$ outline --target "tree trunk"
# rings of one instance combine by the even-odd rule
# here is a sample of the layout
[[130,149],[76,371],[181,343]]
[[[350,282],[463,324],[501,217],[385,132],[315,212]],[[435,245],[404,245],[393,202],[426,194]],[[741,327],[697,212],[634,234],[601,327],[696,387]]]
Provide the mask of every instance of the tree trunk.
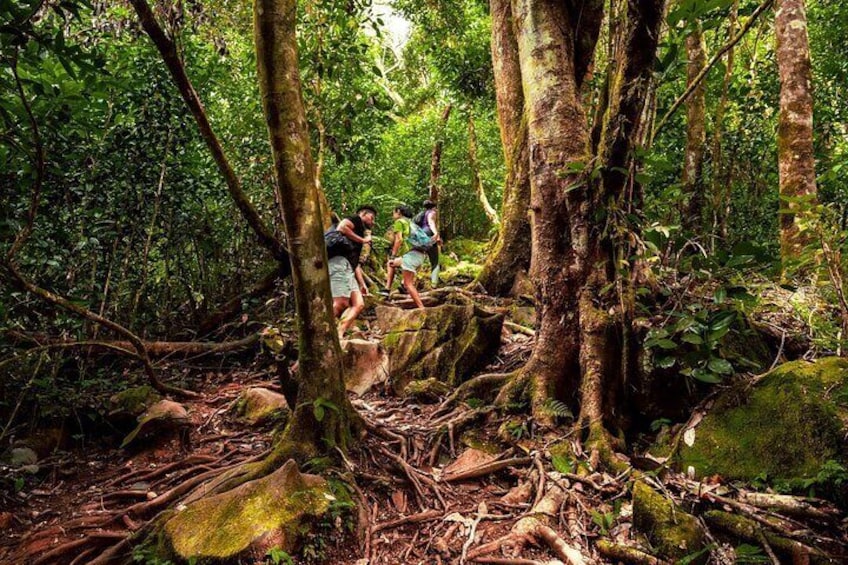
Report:
[[524,117],[524,100],[516,39],[513,27],[512,11],[509,0],[490,0],[492,22],[492,40],[491,44],[497,107],[506,172],[501,213],[501,222],[497,241],[476,281],[490,294],[501,296],[508,295],[514,284],[515,277],[518,272],[527,270],[530,262],[530,226],[528,215],[530,192],[527,145],[527,125]]
[[[566,6],[547,1],[513,0],[521,72],[528,115],[529,170],[531,189],[532,254],[531,275],[537,286],[539,326],[535,348],[526,366],[501,390],[500,401],[529,392],[534,417],[543,422],[550,422],[549,400],[556,397],[569,401],[579,395],[580,413],[578,424],[593,447],[600,449],[605,462],[613,466],[610,437],[604,425],[611,421],[621,381],[621,343],[617,340],[618,296],[601,290],[615,279],[615,234],[604,235],[610,222],[616,222],[627,176],[618,171],[631,157],[632,141],[642,115],[663,11],[663,1],[629,1],[625,47],[610,85],[608,106],[599,143],[604,172],[599,184],[589,180],[590,141],[579,90],[578,70],[585,67],[585,61],[574,62],[576,28],[597,28],[592,21],[574,20]],[[592,51],[583,51],[585,57],[592,57]]]
[[469,111],[468,122],[468,148],[469,164],[472,176],[472,184],[476,194],[487,217],[492,224],[497,226],[500,222],[497,212],[493,209],[486,195],[485,190],[480,174],[480,169],[477,154],[477,141],[475,128],[473,118],[473,114]]
[[[733,74],[734,60],[734,51],[731,47],[727,52],[726,65],[721,94],[716,110],[714,122],[714,129],[711,152],[712,162],[712,209],[713,221],[712,232],[713,240],[712,247],[715,252],[715,239],[727,240],[727,221],[730,211],[731,192],[729,183],[723,168],[723,153],[722,139],[724,115],[729,93],[729,89]],[[731,9],[731,16],[728,29],[728,38],[732,39],[736,29],[739,0],[735,0]]]
[[282,216],[290,249],[299,342],[299,382],[297,404],[276,451],[278,464],[282,452],[313,456],[337,446],[345,449],[351,439],[350,428],[353,410],[348,401],[344,387],[342,356],[335,325],[320,210],[299,75],[296,36],[296,0],[256,0],[254,8],[255,37],[260,88],[272,148]]
[[[686,143],[684,153],[684,161],[682,179],[683,193],[687,200],[681,219],[682,226],[693,235],[700,235],[702,230],[702,215],[705,200],[702,179],[702,171],[706,134],[705,124],[706,118],[706,84],[701,80],[686,101],[687,117]],[[704,40],[700,25],[686,37],[687,65],[687,87],[695,83],[699,75],[706,66],[706,60]]]
[[429,193],[429,199],[434,202],[438,202],[439,198],[439,181],[441,173],[441,161],[442,151],[446,129],[452,108],[452,104],[449,103],[444,110],[435,135],[435,140],[431,157]]
[[811,65],[804,0],[777,0],[775,23],[776,53],[780,83],[780,108],[777,131],[779,179],[781,209],[788,210],[780,215],[781,256],[784,261],[797,259],[806,240],[800,231],[797,221],[801,211],[813,203],[816,197],[815,171],[813,145],[813,110]]
[[564,5],[548,1],[514,0],[512,4],[521,75],[528,119],[528,133],[532,257],[530,271],[536,286],[539,325],[536,343],[531,357],[517,378],[501,391],[500,400],[516,392],[529,390],[532,412],[540,421],[551,422],[545,403],[578,386],[580,345],[578,303],[579,292],[585,280],[589,231],[588,218],[588,188],[582,178],[567,167],[572,163],[586,165],[589,161],[588,134],[575,71],[575,29],[577,25]]

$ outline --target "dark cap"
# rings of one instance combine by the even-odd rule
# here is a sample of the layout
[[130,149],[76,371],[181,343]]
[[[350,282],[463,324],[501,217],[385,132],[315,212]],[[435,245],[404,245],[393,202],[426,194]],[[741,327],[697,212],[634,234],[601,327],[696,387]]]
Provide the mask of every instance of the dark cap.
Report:
[[374,216],[377,216],[377,211],[373,206],[369,205],[364,205],[359,207],[356,211],[357,214],[361,214],[360,213],[365,211],[367,212],[371,212]]
[[425,209],[429,209],[436,208],[437,204],[431,200],[429,199],[423,201],[423,206]]

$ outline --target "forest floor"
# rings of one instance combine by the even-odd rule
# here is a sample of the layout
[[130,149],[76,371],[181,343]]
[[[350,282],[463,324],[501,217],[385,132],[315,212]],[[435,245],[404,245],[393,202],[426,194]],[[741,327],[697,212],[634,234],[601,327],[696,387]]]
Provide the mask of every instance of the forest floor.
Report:
[[[357,507],[338,514],[334,522],[315,525],[293,563],[331,563],[339,565],[477,563],[523,564],[616,562],[599,549],[599,539],[616,547],[649,549],[633,530],[632,473],[669,497],[692,507],[728,509],[764,524],[776,519],[776,515],[737,501],[738,489],[717,481],[700,483],[663,468],[660,461],[648,462],[653,472],[629,471],[616,476],[594,470],[595,459],[560,430],[538,430],[527,416],[500,413],[491,407],[462,405],[449,410],[440,407],[441,397],[430,402],[393,396],[384,390],[372,390],[352,402],[363,418],[367,434],[344,462],[345,469],[330,472],[357,486],[351,492]],[[251,386],[280,390],[266,359],[251,366],[224,371],[203,371],[193,376],[201,399],[184,402],[190,417],[189,434],[172,434],[128,451],[97,443],[40,461],[42,481],[3,501],[9,521],[0,540],[0,564],[87,564],[107,547],[116,545],[207,477],[269,452],[274,429],[249,427],[233,418],[230,408],[240,393]],[[778,529],[802,544],[810,544],[847,559],[845,521],[806,521],[781,515]],[[507,370],[521,365],[530,353],[533,337],[506,331],[501,351],[484,371]],[[708,531],[711,563],[734,563],[736,543]],[[549,448],[565,440],[582,460],[570,470],[557,463]],[[777,562],[764,552],[751,562]],[[645,554],[645,563],[663,563],[651,557]],[[323,471],[306,464],[304,471]]]

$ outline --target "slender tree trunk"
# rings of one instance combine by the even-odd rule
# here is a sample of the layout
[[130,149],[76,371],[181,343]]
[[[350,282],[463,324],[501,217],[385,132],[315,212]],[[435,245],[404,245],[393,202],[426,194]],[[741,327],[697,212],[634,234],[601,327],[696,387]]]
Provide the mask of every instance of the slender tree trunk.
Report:
[[254,7],[255,37],[260,88],[271,144],[285,230],[290,249],[299,342],[299,386],[296,405],[277,452],[293,451],[300,454],[313,455],[338,446],[345,449],[351,439],[350,428],[353,410],[348,401],[344,385],[342,357],[334,319],[320,209],[299,74],[296,35],[296,0],[256,0]]
[[500,221],[497,213],[491,205],[486,195],[485,190],[480,174],[480,168],[477,153],[477,141],[476,132],[473,119],[473,114],[469,111],[468,120],[468,150],[469,164],[471,171],[473,188],[489,221],[495,226],[499,225]]
[[807,239],[800,231],[797,221],[801,211],[816,200],[815,168],[813,145],[813,109],[811,65],[804,0],[777,0],[775,23],[776,53],[780,83],[780,108],[777,131],[779,179],[781,209],[788,210],[780,215],[781,258],[785,261],[797,258]]
[[439,184],[441,173],[441,161],[443,144],[448,122],[453,105],[449,103],[444,110],[435,135],[435,140],[432,152],[431,159],[429,193],[429,199],[434,202],[438,202],[440,189]]
[[500,227],[497,241],[476,281],[490,294],[504,296],[511,292],[517,272],[528,270],[530,259],[530,225],[528,217],[530,194],[527,143],[527,124],[524,118],[524,98],[510,0],[489,0],[492,19],[492,40],[491,44],[499,127],[506,166],[506,176],[503,192]]
[[[714,122],[714,129],[711,152],[712,162],[712,207],[713,223],[712,230],[714,251],[716,237],[726,241],[727,237],[727,219],[730,209],[731,190],[723,169],[723,151],[722,140],[724,116],[728,98],[730,85],[733,76],[734,58],[734,50],[732,46],[727,52],[726,65],[721,94],[716,110]],[[735,0],[731,9],[731,17],[728,29],[728,37],[733,38],[737,22],[739,0]]]
[[[687,117],[686,144],[684,152],[684,161],[682,178],[683,192],[687,200],[681,223],[691,234],[700,235],[702,230],[702,218],[705,199],[702,178],[703,159],[706,140],[706,84],[701,80],[686,101]],[[694,84],[700,74],[706,66],[706,58],[704,40],[700,25],[686,37],[687,65],[687,87]]]

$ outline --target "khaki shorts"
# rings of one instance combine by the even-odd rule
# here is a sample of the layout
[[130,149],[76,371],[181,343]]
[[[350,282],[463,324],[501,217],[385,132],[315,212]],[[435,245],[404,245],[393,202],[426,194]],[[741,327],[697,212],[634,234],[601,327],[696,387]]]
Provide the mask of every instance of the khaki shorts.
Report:
[[403,271],[407,271],[415,273],[423,264],[427,257],[425,253],[413,249],[402,256],[401,265]]
[[334,257],[329,259],[328,263],[331,291],[333,298],[350,298],[351,294],[355,292],[359,292],[359,288],[355,278],[354,271],[349,262],[345,257]]

